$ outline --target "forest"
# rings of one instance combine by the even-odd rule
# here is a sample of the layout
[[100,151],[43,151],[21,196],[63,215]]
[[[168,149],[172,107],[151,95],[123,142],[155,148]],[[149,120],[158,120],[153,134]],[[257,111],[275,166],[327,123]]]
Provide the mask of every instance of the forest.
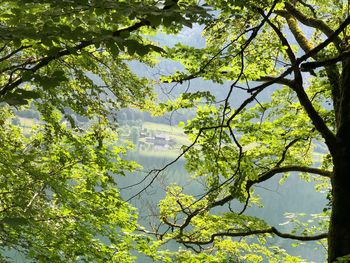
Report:
[[0,262],[73,262],[171,262],[198,263],[314,262],[341,263],[350,262],[350,70],[350,1],[341,0],[96,0],[2,0],[0,7]]

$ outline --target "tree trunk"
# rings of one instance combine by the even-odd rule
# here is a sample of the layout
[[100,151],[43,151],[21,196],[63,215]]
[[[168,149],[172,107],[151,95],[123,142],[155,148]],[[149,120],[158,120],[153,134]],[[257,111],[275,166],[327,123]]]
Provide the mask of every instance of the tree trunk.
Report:
[[[346,59],[343,63],[343,70],[341,80],[340,101],[339,108],[335,110],[337,117],[337,136],[335,151],[333,154],[334,172],[332,180],[332,188],[333,200],[328,242],[328,262],[334,262],[339,257],[350,255],[350,60]],[[343,261],[341,262],[350,262],[350,261]]]
[[329,232],[328,249],[329,258],[328,262],[333,262],[336,258],[350,254],[350,146],[348,143],[347,146],[343,145],[341,150],[343,153],[341,157],[339,153],[334,166],[334,177],[332,180],[333,201],[332,206],[332,212]]

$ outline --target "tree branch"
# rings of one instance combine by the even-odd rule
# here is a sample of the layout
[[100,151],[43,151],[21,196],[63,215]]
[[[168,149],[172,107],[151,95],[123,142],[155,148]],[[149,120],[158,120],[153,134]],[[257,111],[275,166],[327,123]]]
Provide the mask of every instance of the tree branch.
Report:
[[[294,77],[295,78],[294,83],[291,87],[296,93],[298,97],[300,104],[301,104],[311,120],[314,126],[324,139],[328,147],[332,153],[334,152],[335,136],[331,130],[327,126],[322,118],[318,113],[314,107],[312,103],[308,97],[303,87],[303,82],[301,73],[299,67],[293,67]],[[275,25],[267,18],[267,23],[271,26],[281,41],[282,45],[286,47],[286,52],[293,66],[294,65],[298,65],[298,62],[292,49],[288,41],[283,34],[276,25]],[[258,10],[262,16],[266,17],[262,10]],[[312,53],[313,48],[308,54]],[[317,53],[313,54],[316,55]]]
[[[246,186],[247,197],[243,208],[239,214],[243,214],[246,209],[248,206],[249,200],[251,196],[250,195],[250,188],[255,184],[261,183],[271,178],[275,175],[280,173],[291,172],[297,172],[310,173],[319,175],[330,178],[333,174],[332,172],[325,170],[317,168],[302,166],[291,165],[287,166],[279,167],[277,166],[262,174],[261,174],[257,180],[248,180]],[[226,198],[222,199],[223,200]]]
[[[32,47],[30,46],[32,45],[29,45],[25,46],[21,46],[18,48],[14,50],[8,54],[3,57],[0,58],[0,62],[4,61],[5,60],[10,58],[11,57],[24,49]],[[5,44],[4,49],[6,46]]]
[[[304,166],[291,165],[287,165],[289,166],[275,167],[273,168],[268,171],[263,173],[259,175],[257,180],[248,180],[246,184],[246,189],[248,196],[245,203],[244,207],[240,213],[238,214],[242,214],[246,209],[247,208],[250,197],[250,188],[255,184],[261,183],[273,177],[274,175],[287,172],[296,172],[309,173],[316,174],[321,176],[330,178],[333,174],[331,171],[324,170],[322,169]],[[225,197],[210,204],[210,208],[221,206],[225,205],[226,203],[234,199],[233,195],[229,195]]]
[[321,67],[332,66],[336,66],[333,64],[335,64],[342,61],[344,59],[350,57],[350,51],[346,51],[341,54],[335,57],[323,60],[315,61],[311,62],[307,62],[303,63],[300,65],[301,71],[307,71],[313,69],[315,69]]
[[270,17],[278,1],[276,0],[275,0],[272,5],[268,12],[264,18],[257,26],[247,29],[238,35],[235,39],[231,41],[221,49],[204,64],[197,72],[187,76],[179,80],[171,81],[174,82],[178,82],[180,83],[200,77],[200,74],[205,73],[205,69],[226,49],[232,45],[243,36],[244,36],[248,33],[251,32],[250,36],[249,37],[245,42],[246,43],[242,44],[240,49],[237,53],[233,55],[233,57],[237,57],[244,54],[245,51],[250,44],[255,38],[260,30],[264,25],[265,24],[268,17]]
[[278,78],[270,76],[263,76],[258,79],[253,80],[259,82],[268,82],[272,81],[277,84],[281,84],[284,85],[289,86],[289,87],[293,85],[293,80],[288,79],[281,77],[283,78]]
[[[286,11],[280,11],[280,14],[287,20],[288,26],[295,38],[299,45],[304,51],[306,53],[310,52],[313,48],[312,43],[308,40],[303,32],[299,26],[297,21],[295,17],[290,13]],[[325,63],[323,66],[325,67],[328,78],[332,87],[332,92],[334,104],[336,109],[338,104],[340,75],[338,70],[336,67],[330,66]],[[309,68],[308,70],[304,68],[299,70],[304,71],[308,71],[315,76],[313,69]],[[311,57],[316,60],[320,59],[321,56],[319,54],[315,54]]]
[[286,145],[285,148],[282,153],[281,159],[276,163],[276,167],[280,167],[280,166],[284,161],[286,157],[286,155],[289,149],[290,148],[296,143],[301,140],[301,138],[297,138],[293,140]]
[[[311,17],[309,17],[305,15],[293,6],[293,5],[286,1],[284,4],[287,11],[291,14],[302,23],[307,26],[314,27],[312,28],[318,29],[324,33],[328,38],[333,35],[335,31],[334,31],[323,21],[322,20]],[[337,37],[334,37],[333,42],[339,51],[341,51],[341,48],[342,42],[339,36],[335,36]]]
[[283,233],[278,230],[274,227],[270,227],[272,228],[258,230],[254,230],[241,232],[226,232],[216,233],[211,235],[210,239],[209,239],[205,241],[196,241],[186,240],[178,239],[178,242],[182,243],[200,245],[204,245],[208,244],[213,243],[216,237],[243,237],[255,235],[260,235],[271,234],[286,239],[290,239],[302,241],[315,241],[327,238],[328,237],[328,233],[323,233],[316,235],[312,236],[296,235],[287,233]]
[[313,48],[313,47],[312,43],[308,40],[303,32],[299,26],[297,21],[296,18],[289,13],[287,12],[281,12],[280,14],[286,19],[288,26],[299,45],[304,51],[306,53],[310,52]]
[[248,180],[247,183],[246,188],[248,191],[250,187],[255,184],[261,183],[269,179],[275,175],[278,174],[288,172],[295,172],[310,173],[330,178],[331,177],[333,173],[330,171],[325,170],[306,166],[288,165],[289,166],[275,167],[264,173],[260,175],[258,179],[256,180]]
[[317,54],[331,43],[333,42],[334,38],[335,38],[340,34],[341,34],[346,27],[350,24],[350,16],[349,15],[344,21],[334,32],[334,33],[321,43],[314,48],[309,52],[296,59],[296,64],[293,65],[287,69],[277,77],[259,85],[255,87],[250,89],[249,92],[252,93],[256,91],[258,91],[269,86],[279,82],[281,80],[293,72],[294,68],[299,67],[300,64],[305,62],[307,59],[311,58]]
[[[78,51],[79,51],[89,46],[103,41],[103,39],[99,38],[94,38],[94,39],[83,41],[79,44],[71,48],[62,50],[53,55],[48,56],[44,57],[34,66],[27,71],[34,73],[50,63],[51,61],[56,60],[64,56],[71,55]],[[113,37],[117,37],[121,36],[125,32],[132,32],[144,26],[150,25],[150,22],[146,20],[142,20],[129,27],[118,30],[114,32],[109,36]],[[3,96],[10,91],[14,89],[24,82],[23,77],[21,77],[15,81],[4,87],[0,90],[0,96]]]

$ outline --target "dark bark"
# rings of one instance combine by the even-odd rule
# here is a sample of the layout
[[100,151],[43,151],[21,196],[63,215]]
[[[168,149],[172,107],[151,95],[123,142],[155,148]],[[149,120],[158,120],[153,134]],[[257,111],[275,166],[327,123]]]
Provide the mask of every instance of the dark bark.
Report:
[[350,58],[343,59],[343,72],[341,78],[341,91],[339,95],[339,107],[336,111],[337,117],[337,129],[335,153],[333,154],[334,170],[334,174],[332,178],[332,192],[333,196],[331,220],[330,225],[328,243],[328,262],[334,262],[339,257],[345,256],[350,254]]

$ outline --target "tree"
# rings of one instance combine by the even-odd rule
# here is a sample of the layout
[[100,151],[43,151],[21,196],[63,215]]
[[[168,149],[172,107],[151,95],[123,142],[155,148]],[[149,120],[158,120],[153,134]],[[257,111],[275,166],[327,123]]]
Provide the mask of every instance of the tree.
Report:
[[[149,81],[136,75],[129,69],[128,62],[134,60],[150,65],[154,63],[151,54],[165,52],[152,42],[149,35],[161,26],[166,26],[169,31],[178,31],[184,24],[189,25],[198,19],[192,12],[206,12],[200,8],[189,3],[178,5],[176,1],[96,1],[86,0],[68,1],[34,0],[2,1],[0,13],[0,143],[1,147],[0,164],[0,202],[1,260],[5,261],[12,252],[18,251],[34,262],[131,262],[134,258],[130,251],[144,243],[144,239],[130,233],[136,228],[136,211],[120,197],[115,177],[138,167],[135,163],[123,159],[127,147],[116,147],[116,126],[115,118],[117,110],[126,106],[141,109],[152,108],[154,95]],[[29,108],[40,114],[40,121],[34,121],[33,129],[23,129],[12,124],[14,109],[25,110]],[[76,122],[76,118],[90,120],[82,127]]]
[[130,136],[131,140],[133,143],[134,144],[137,146],[139,139],[139,129],[137,127],[133,126],[130,131]]
[[[0,81],[1,118],[0,122],[1,146],[0,164],[1,192],[1,211],[0,218],[2,251],[16,249],[36,262],[94,262],[133,261],[131,250],[136,249],[158,260],[185,262],[259,262],[265,258],[272,262],[296,262],[300,259],[288,255],[278,248],[266,246],[266,240],[272,236],[303,241],[328,241],[328,262],[346,261],[350,251],[350,226],[348,193],[350,181],[347,176],[350,142],[346,134],[350,124],[348,88],[349,84],[348,5],[345,1],[282,0],[250,1],[229,0],[185,1],[108,1],[81,0],[77,1],[18,0],[2,2],[1,14]],[[160,204],[160,220],[169,227],[153,232],[159,240],[151,245],[148,239],[132,232],[136,229],[136,215],[131,206],[120,198],[113,174],[122,174],[135,168],[135,164],[123,160],[124,147],[115,147],[113,114],[120,108],[128,106],[144,109],[154,109],[151,82],[132,73],[127,62],[135,60],[152,66],[159,55],[183,63],[185,70],[163,78],[164,82],[185,82],[198,77],[229,85],[226,98],[220,103],[207,91],[182,94],[176,102],[160,104],[161,110],[193,107],[203,97],[208,105],[198,106],[197,116],[184,127],[192,142],[179,157],[185,156],[188,161],[187,168],[193,175],[206,181],[207,192],[200,197],[187,194],[177,185],[169,186],[167,196]],[[248,206],[259,202],[253,190],[256,185],[280,174],[298,171],[307,181],[311,178],[319,182],[318,188],[329,190],[330,205],[319,216],[318,225],[300,228],[300,224],[290,233],[284,233],[260,219],[244,214]],[[166,33],[174,33],[194,23],[203,24],[207,47],[200,49],[179,44],[172,48],[160,48],[148,37],[160,28]],[[41,120],[32,131],[22,130],[11,123],[13,107],[33,107],[41,114]],[[166,250],[153,255],[158,246],[173,239],[194,251],[182,250],[172,253]],[[324,145],[328,149],[320,166],[315,166],[314,145]],[[236,107],[231,106],[237,89],[247,91],[247,97]],[[85,130],[78,126],[71,114],[90,118]],[[274,92],[270,101],[261,101],[259,96],[269,90]],[[233,210],[230,205],[234,199],[244,204],[241,210]],[[159,169],[148,175],[152,182],[164,169]],[[226,213],[214,214],[217,207],[226,208]]]
[[[300,0],[270,1],[209,1],[203,1],[209,9],[215,10],[211,18],[206,20],[203,33],[207,42],[205,48],[188,47],[180,44],[168,49],[166,57],[183,63],[185,70],[163,78],[164,82],[183,82],[198,78],[208,79],[228,86],[226,99],[220,102],[205,92],[183,94],[175,103],[162,106],[172,109],[193,104],[196,98],[205,97],[208,105],[198,107],[197,117],[186,124],[185,131],[192,140],[192,144],[183,148],[182,156],[187,158],[187,169],[196,177],[205,179],[207,190],[201,197],[185,194],[179,186],[169,186],[167,197],[160,203],[160,218],[170,228],[166,231],[154,233],[163,240],[174,239],[197,252],[196,259],[204,261],[214,260],[207,252],[216,253],[215,262],[242,261],[257,262],[265,256],[272,262],[276,251],[268,252],[258,245],[264,243],[269,236],[305,241],[317,240],[328,243],[328,262],[348,262],[350,253],[350,217],[348,211],[350,207],[349,197],[350,181],[349,177],[350,141],[348,133],[350,129],[349,59],[348,26],[350,22],[348,1],[304,1]],[[297,228],[291,233],[283,233],[274,226],[269,226],[261,219],[244,215],[248,206],[257,202],[253,187],[278,175],[297,172],[306,180],[314,179],[319,183],[319,188],[328,189],[330,204],[320,214],[319,227],[313,226]],[[319,165],[315,165],[314,147],[323,144],[327,149]],[[236,107],[230,106],[235,102],[238,89],[246,91],[248,96]],[[243,204],[242,210],[232,210],[230,205],[236,199]],[[263,101],[258,98],[267,91],[273,92],[270,100]],[[189,250],[182,253],[182,263],[189,259]],[[227,212],[217,216],[214,211],[219,207]],[[156,169],[153,178],[160,173]],[[241,237],[240,242],[234,237]]]
[[[3,122],[0,129],[2,154],[0,158],[1,186],[1,256],[2,261],[16,251],[21,253],[24,257],[41,262],[75,262],[79,260],[94,262],[107,262],[119,258],[126,262],[130,262],[132,258],[129,252],[132,239],[124,238],[125,234],[115,230],[120,229],[125,232],[131,232],[135,227],[136,215],[132,207],[124,202],[119,195],[114,179],[110,174],[123,175],[125,171],[132,170],[136,167],[134,163],[117,158],[125,149],[111,145],[110,141],[116,140],[107,130],[101,131],[101,126],[95,125],[83,134],[69,131],[65,123],[61,123],[61,116],[57,112],[50,114],[50,122],[29,132],[23,133],[22,129],[11,124],[11,113],[8,107],[2,105],[0,117]],[[103,140],[104,144],[100,147],[96,145],[96,140]],[[97,130],[103,134],[97,135]]]

